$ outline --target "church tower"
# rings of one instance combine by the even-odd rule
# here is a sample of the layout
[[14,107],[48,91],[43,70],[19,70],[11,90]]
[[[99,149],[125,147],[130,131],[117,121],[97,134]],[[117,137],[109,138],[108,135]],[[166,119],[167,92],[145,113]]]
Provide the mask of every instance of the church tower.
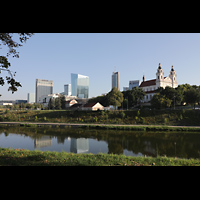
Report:
[[173,64],[170,72],[170,75],[169,76],[172,81],[172,87],[175,88],[177,87],[177,77],[175,76],[177,76],[173,66]]
[[160,63],[159,62],[159,66],[157,70],[156,77],[156,84],[157,88],[162,87],[163,87],[164,79],[164,73]]

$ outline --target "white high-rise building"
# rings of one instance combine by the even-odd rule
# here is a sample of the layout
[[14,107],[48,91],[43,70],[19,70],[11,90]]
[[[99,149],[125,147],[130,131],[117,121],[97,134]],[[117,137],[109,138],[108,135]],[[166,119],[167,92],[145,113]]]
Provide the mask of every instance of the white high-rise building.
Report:
[[36,79],[36,93],[34,94],[36,94],[35,98],[36,96],[35,101],[37,103],[39,103],[39,98],[42,96],[46,95],[53,94],[53,82],[54,81],[50,80]]
[[35,93],[28,93],[27,98],[27,103],[35,103]]

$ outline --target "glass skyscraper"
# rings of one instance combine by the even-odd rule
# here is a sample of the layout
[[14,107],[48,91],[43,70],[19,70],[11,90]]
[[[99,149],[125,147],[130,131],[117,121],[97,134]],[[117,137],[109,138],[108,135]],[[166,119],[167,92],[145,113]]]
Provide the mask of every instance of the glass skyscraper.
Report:
[[71,88],[72,96],[77,96],[79,98],[88,98],[89,96],[89,77],[87,76],[82,75],[78,74],[75,74],[71,73]]
[[53,93],[53,81],[49,80],[36,79],[36,96],[35,94],[36,101],[34,102],[39,103],[39,98],[44,95],[54,94]]
[[120,89],[120,72],[113,72],[112,79],[112,88],[116,87],[119,91]]

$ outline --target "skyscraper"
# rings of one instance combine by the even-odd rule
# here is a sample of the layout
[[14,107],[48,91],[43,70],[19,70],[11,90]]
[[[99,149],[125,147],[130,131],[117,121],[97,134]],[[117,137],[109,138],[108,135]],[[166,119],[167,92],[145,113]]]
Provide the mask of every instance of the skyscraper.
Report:
[[112,88],[116,87],[119,91],[120,89],[120,72],[113,72],[112,79]]
[[72,96],[77,96],[79,98],[88,98],[89,96],[89,77],[87,76],[82,75],[78,74],[75,74],[71,73],[71,88]]
[[64,94],[68,96],[71,96],[71,84],[68,84],[64,85]]
[[39,98],[44,95],[52,94],[53,92],[53,82],[52,80],[48,80],[36,79],[36,93],[34,94],[36,94],[35,98],[36,96],[36,101],[34,102],[39,103]]

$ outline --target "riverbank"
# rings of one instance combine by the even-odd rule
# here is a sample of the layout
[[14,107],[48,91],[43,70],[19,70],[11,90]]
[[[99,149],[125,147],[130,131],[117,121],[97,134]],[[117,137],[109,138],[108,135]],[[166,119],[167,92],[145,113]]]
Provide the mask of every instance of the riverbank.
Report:
[[85,124],[61,123],[56,123],[36,122],[0,122],[0,127],[13,126],[35,127],[42,127],[61,128],[75,128],[90,129],[94,129],[113,130],[122,130],[141,131],[179,131],[186,132],[184,131],[191,132],[200,132],[200,126],[175,126],[157,125],[158,126],[152,125],[132,125],[112,124]]
[[109,124],[116,125],[114,124],[129,125],[151,125],[158,126],[156,125],[177,126],[200,126],[200,110],[141,110],[135,111],[137,110],[119,111],[96,111],[98,112],[90,111],[78,111],[56,110],[9,110],[3,111],[5,110],[0,110],[0,122],[32,122],[59,123],[84,124]]
[[62,152],[61,153],[57,152],[53,152],[45,151],[44,152],[36,150],[32,151],[23,149],[18,149],[0,148],[0,166],[200,166],[200,159],[183,159],[168,157],[134,157],[122,155],[108,154],[78,154]]

